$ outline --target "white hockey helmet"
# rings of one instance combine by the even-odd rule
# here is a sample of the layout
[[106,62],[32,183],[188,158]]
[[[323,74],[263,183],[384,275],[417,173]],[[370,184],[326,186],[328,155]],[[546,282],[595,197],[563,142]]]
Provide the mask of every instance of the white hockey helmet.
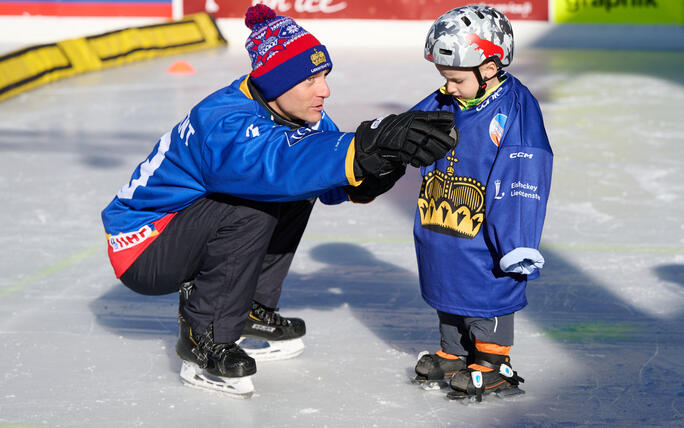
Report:
[[490,6],[470,5],[453,9],[445,13],[434,22],[427,35],[424,52],[425,59],[439,65],[468,68],[477,67],[487,60],[494,60],[499,68],[507,66],[512,62],[514,45],[512,26],[504,14]]

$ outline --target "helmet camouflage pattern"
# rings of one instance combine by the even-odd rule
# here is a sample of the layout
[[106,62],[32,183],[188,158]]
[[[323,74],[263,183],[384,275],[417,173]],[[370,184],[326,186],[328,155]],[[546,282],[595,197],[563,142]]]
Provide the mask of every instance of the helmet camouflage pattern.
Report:
[[491,58],[501,67],[510,65],[512,61],[514,44],[512,27],[505,15],[492,7],[471,5],[453,9],[445,13],[434,22],[427,35],[424,53],[426,59],[436,64],[457,67],[476,67]]

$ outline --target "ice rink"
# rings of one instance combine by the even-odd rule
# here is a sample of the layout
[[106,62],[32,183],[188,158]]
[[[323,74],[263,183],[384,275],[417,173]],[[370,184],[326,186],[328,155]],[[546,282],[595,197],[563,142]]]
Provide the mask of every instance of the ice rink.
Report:
[[[108,262],[100,213],[161,136],[200,99],[249,71],[242,38],[225,34],[232,44],[227,48],[151,60],[57,82],[0,102],[0,427],[369,427],[672,427],[684,425],[684,31],[679,27],[660,32],[664,45],[635,36],[629,42],[606,31],[594,34],[552,27],[517,47],[511,70],[539,99],[555,157],[552,189],[541,248],[547,262],[540,278],[528,284],[529,306],[517,314],[516,343],[511,352],[513,366],[525,380],[526,395],[507,402],[494,398],[470,407],[446,399],[444,391],[425,392],[409,382],[418,351],[440,349],[436,313],[420,298],[411,230],[420,178],[412,168],[393,190],[369,205],[317,206],[285,284],[280,313],[306,319],[306,352],[294,360],[259,364],[252,399],[237,400],[183,386],[179,379],[180,360],[175,356],[177,296],[147,297],[134,294],[117,281]],[[432,66],[422,59],[422,49],[413,47],[331,48],[334,69],[328,79],[333,93],[325,108],[343,130],[353,131],[360,121],[406,110],[443,83]],[[197,73],[185,76],[166,74],[167,67],[180,58],[194,65]]]

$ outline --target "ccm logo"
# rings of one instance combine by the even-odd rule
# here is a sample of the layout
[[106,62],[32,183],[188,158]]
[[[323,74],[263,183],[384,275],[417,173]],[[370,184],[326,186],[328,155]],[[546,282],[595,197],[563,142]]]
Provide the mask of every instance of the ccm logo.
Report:
[[520,158],[532,159],[534,154],[522,152],[518,152],[516,153],[511,153],[509,156],[511,159]]

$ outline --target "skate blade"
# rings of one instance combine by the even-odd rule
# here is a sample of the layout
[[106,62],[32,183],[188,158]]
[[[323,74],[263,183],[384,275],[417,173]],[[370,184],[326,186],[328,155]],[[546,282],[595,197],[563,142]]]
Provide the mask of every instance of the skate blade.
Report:
[[511,387],[513,388],[509,388],[499,391],[495,392],[495,394],[498,398],[507,399],[524,394],[525,394],[525,391],[517,387]]
[[[507,400],[520,395],[525,394],[525,391],[517,387],[513,387],[487,394],[482,395],[482,402],[485,402],[488,398],[493,396],[502,399]],[[452,391],[447,394],[447,398],[451,400],[457,400],[463,404],[467,404],[478,403],[476,396],[467,394],[463,392],[459,391]]]
[[438,391],[443,389],[447,386],[446,382],[442,381],[426,381],[420,385],[423,390],[428,391]]
[[[304,342],[300,338],[278,341],[269,341],[251,337],[241,337],[237,343],[247,354],[258,362],[283,360],[293,358],[299,356],[303,352],[305,347]],[[259,344],[264,345],[259,347]],[[254,342],[258,342],[256,345]]]
[[254,392],[254,387],[250,376],[236,378],[222,377],[211,375],[194,363],[187,361],[183,361],[180,372],[181,381],[186,385],[192,387],[221,393],[229,396],[233,398],[239,398],[243,399],[250,398]]
[[427,391],[431,391],[442,390],[448,386],[446,380],[429,380],[422,376],[418,375],[411,379],[411,383],[420,386],[423,390]]

